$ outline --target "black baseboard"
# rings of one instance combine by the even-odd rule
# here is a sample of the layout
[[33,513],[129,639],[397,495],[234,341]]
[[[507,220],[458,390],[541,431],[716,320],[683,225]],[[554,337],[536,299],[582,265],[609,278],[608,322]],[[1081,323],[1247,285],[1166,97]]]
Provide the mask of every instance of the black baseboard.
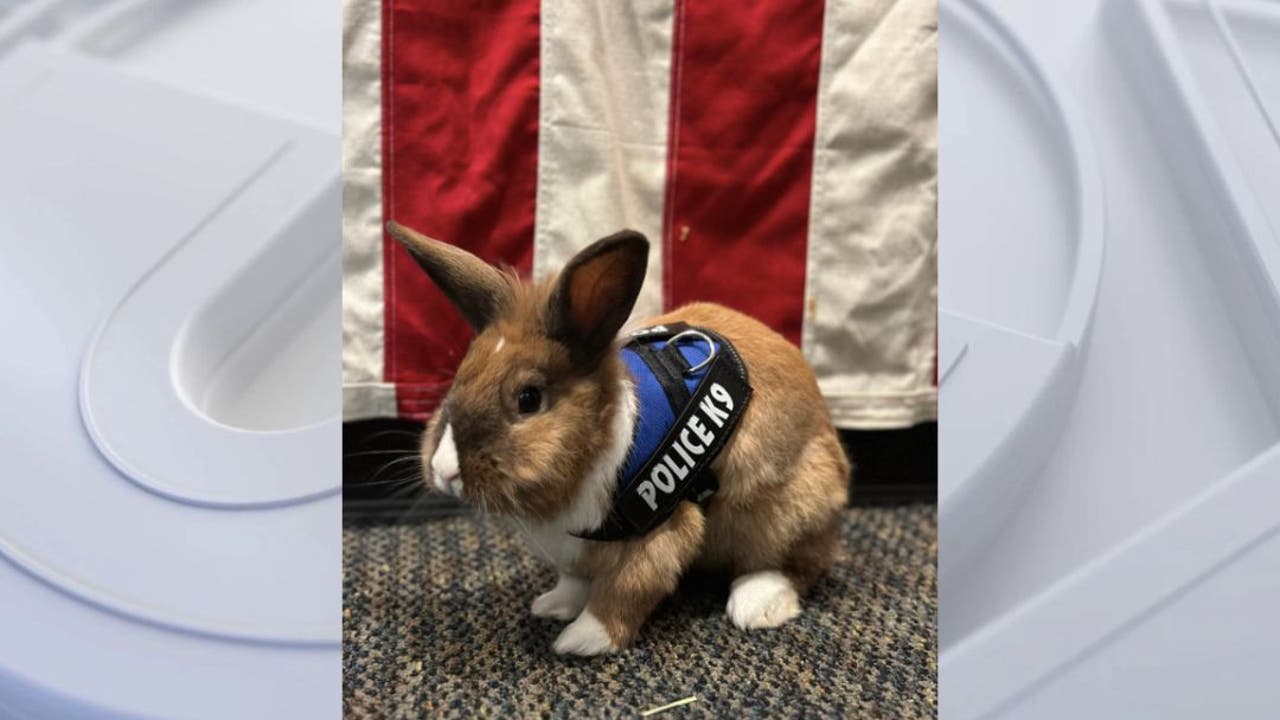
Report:
[[841,431],[841,439],[854,465],[851,493],[851,504],[857,506],[924,502],[937,503],[937,422],[930,422],[903,429]]
[[[466,512],[466,507],[452,498],[424,491],[417,454],[422,424],[410,421],[380,419],[345,423],[343,430],[343,518],[349,522],[406,522]],[[902,430],[842,431],[841,438],[855,465],[851,487],[850,503],[855,506],[890,505],[937,501],[937,423],[926,423]]]
[[343,514],[345,522],[408,522],[433,517],[455,515],[466,510],[465,506],[449,496],[426,492],[422,480],[418,449],[423,423],[387,418],[343,423]]

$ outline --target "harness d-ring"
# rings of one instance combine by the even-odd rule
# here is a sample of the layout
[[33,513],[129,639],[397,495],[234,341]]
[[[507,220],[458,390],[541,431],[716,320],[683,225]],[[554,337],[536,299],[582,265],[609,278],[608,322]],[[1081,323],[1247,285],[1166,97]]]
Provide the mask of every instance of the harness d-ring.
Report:
[[667,342],[668,345],[676,343],[676,341],[685,336],[696,336],[706,342],[709,350],[708,356],[702,361],[685,371],[686,375],[696,372],[711,363],[715,358],[717,351],[717,347],[710,337],[703,333],[695,329],[686,329],[671,337]]

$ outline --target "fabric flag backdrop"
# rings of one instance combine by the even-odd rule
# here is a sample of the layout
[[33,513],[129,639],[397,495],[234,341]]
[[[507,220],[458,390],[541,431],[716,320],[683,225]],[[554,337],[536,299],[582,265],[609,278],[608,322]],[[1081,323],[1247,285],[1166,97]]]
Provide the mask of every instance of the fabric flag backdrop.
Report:
[[634,316],[641,319],[695,300],[715,301],[754,315],[799,345],[814,367],[836,424],[846,428],[897,428],[936,418],[936,0],[762,0],[729,4],[680,0],[347,0],[344,7],[344,414],[347,419],[378,417],[426,418],[441,399],[471,337],[468,326],[381,226],[389,218],[538,278],[556,271],[574,252],[595,239],[627,226],[643,232],[652,242],[649,273]]

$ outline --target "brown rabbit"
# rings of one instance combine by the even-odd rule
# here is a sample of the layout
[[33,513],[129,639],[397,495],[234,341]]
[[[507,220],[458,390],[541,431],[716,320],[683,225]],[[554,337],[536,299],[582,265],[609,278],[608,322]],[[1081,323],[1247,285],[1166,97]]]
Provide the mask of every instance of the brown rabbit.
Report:
[[850,468],[811,370],[796,347],[757,320],[715,304],[692,304],[646,322],[646,326],[681,322],[713,330],[731,343],[746,366],[754,393],[734,431],[711,466],[720,488],[704,506],[682,501],[665,521],[644,535],[612,542],[579,538],[601,526],[610,512],[620,469],[627,458],[637,423],[636,387],[619,355],[618,334],[630,314],[645,274],[649,242],[637,232],[623,231],[584,248],[553,280],[530,286],[459,248],[430,239],[391,221],[388,226],[477,332],[438,411],[427,425],[421,446],[424,475],[436,488],[477,504],[484,511],[511,518],[526,534],[534,550],[555,566],[560,576],[554,588],[532,600],[532,614],[571,622],[553,643],[555,652],[594,655],[618,650],[631,643],[651,611],[674,590],[681,575],[694,564],[730,572],[733,578],[726,614],[743,629],[780,626],[800,613],[800,597],[835,560]]

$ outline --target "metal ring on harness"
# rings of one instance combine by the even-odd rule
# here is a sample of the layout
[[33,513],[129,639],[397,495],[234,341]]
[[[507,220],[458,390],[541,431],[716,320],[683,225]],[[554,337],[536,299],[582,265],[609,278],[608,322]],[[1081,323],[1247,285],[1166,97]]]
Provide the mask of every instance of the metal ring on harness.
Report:
[[685,336],[696,336],[706,342],[709,349],[709,354],[705,359],[685,371],[686,375],[694,373],[710,364],[715,358],[717,351],[717,347],[710,337],[703,333],[695,329],[686,329],[671,337],[667,342],[668,345],[676,343],[676,341]]

